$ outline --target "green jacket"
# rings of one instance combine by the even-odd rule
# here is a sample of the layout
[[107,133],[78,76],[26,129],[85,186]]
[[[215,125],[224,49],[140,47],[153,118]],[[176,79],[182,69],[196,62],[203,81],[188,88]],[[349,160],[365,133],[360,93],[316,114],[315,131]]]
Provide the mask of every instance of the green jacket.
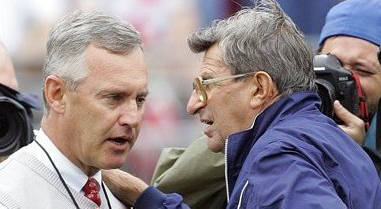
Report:
[[182,195],[185,203],[186,203],[193,209],[204,209],[206,208],[221,209],[225,208],[226,204],[226,195],[224,169],[224,153],[212,153],[207,147],[207,136],[202,136],[194,141],[188,148],[166,148],[162,151],[154,172],[151,184],[166,193],[170,193],[174,192]]

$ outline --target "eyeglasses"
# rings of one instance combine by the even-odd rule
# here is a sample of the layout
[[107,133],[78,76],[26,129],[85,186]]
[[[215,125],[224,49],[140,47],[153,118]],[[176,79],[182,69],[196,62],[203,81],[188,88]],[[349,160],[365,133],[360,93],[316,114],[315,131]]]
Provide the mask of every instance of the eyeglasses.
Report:
[[193,88],[199,96],[200,101],[204,103],[205,106],[207,103],[208,98],[207,93],[205,87],[208,85],[217,83],[223,81],[231,79],[243,77],[254,74],[256,72],[251,72],[247,73],[229,76],[225,76],[217,78],[208,79],[204,80],[200,77],[196,77],[193,83]]

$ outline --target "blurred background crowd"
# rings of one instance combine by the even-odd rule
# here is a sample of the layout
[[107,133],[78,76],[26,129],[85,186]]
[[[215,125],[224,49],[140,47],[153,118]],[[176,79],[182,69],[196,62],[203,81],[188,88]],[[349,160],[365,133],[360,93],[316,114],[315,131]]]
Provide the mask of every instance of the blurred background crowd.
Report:
[[[212,23],[214,19],[229,16],[244,6],[253,5],[252,0],[48,0],[0,0],[0,38],[7,48],[13,60],[21,92],[36,93],[41,100],[41,92],[42,80],[41,71],[45,54],[45,46],[50,26],[67,13],[76,9],[89,10],[99,10],[107,14],[129,21],[141,32],[144,40],[144,49],[149,70],[149,84],[150,94],[148,98],[144,123],[139,139],[130,154],[124,169],[148,182],[150,179],[162,148],[172,146],[186,146],[194,139],[202,134],[201,128],[198,120],[187,115],[185,109],[187,99],[192,90],[192,82],[201,56],[193,54],[187,47],[186,38],[189,33]],[[319,34],[324,23],[324,19],[329,9],[341,0],[279,0],[281,6],[303,32],[312,49],[316,50]],[[38,129],[43,110],[34,113],[34,128]]]

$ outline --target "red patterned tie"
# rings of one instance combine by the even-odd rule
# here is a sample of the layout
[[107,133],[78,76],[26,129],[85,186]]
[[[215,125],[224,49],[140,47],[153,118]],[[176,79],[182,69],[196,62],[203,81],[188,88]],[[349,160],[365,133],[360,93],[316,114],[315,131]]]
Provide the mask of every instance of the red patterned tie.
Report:
[[93,178],[89,178],[82,190],[84,191],[84,195],[88,198],[94,202],[99,206],[101,205],[101,201],[99,193],[100,187],[97,181]]

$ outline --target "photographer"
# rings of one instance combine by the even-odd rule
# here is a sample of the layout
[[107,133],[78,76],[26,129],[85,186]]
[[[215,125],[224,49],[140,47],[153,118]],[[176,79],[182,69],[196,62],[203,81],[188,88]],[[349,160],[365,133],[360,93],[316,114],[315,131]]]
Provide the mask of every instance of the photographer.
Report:
[[15,72],[11,59],[7,53],[4,45],[0,41],[0,162],[6,159],[8,156],[21,147],[29,143],[33,140],[33,134],[31,122],[32,116],[31,108],[39,108],[39,104],[36,98],[28,94],[20,93],[18,91],[18,84],[16,79]]
[[363,91],[369,118],[373,118],[370,122],[370,127],[366,133],[367,122],[353,114],[346,109],[337,101],[334,104],[334,110],[335,114],[343,123],[340,127],[354,139],[358,144],[363,146],[378,167],[381,161],[379,156],[380,150],[376,150],[376,144],[381,142],[376,142],[376,125],[377,111],[379,107],[379,102],[381,95],[381,66],[377,58],[381,41],[381,5],[381,1],[375,0],[363,1],[365,0],[347,0],[332,8],[327,15],[325,25],[322,30],[319,42],[320,48],[320,53],[334,55],[340,60],[343,67],[354,74],[358,75],[361,87]]

